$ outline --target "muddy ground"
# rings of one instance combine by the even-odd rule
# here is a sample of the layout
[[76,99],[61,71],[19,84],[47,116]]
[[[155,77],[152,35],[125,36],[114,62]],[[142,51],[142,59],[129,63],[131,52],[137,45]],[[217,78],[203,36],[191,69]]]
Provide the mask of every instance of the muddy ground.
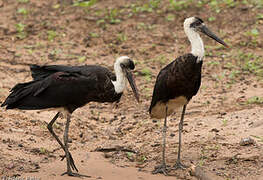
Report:
[[[162,1],[154,0],[147,1],[123,0],[99,0],[94,3],[77,3],[69,5],[50,0],[0,0],[0,104],[7,97],[11,88],[17,83],[31,80],[28,64],[62,64],[71,65],[100,64],[111,69],[116,58],[121,55],[128,55],[136,61],[135,77],[141,96],[141,104],[136,102],[129,87],[126,91],[117,108],[111,104],[90,103],[74,112],[70,130],[70,149],[81,173],[89,175],[94,179],[190,179],[196,179],[186,170],[171,171],[171,177],[150,174],[153,168],[161,162],[161,133],[163,120],[149,119],[148,109],[155,80],[159,70],[179,55],[190,51],[190,45],[184,33],[182,24],[185,18],[191,16],[201,17],[211,29],[229,44],[230,48],[225,48],[204,36],[206,55],[203,65],[202,84],[199,92],[188,105],[184,124],[182,154],[183,163],[199,165],[205,170],[224,179],[252,180],[263,179],[263,64],[263,13],[263,2],[254,0],[242,1],[192,1],[187,0],[173,2],[166,0]],[[66,161],[60,161],[60,157],[63,153],[59,146],[49,133],[46,126],[56,112],[48,111],[36,111],[6,110],[0,107],[0,177],[34,177],[44,179],[73,179],[59,175],[66,170]],[[172,165],[176,162],[178,142],[178,114],[169,117],[167,139],[167,164]],[[60,118],[54,126],[56,132],[62,138],[65,120]],[[239,142],[245,138],[252,138],[252,142],[246,145]],[[112,152],[98,152],[98,149],[112,149]]]

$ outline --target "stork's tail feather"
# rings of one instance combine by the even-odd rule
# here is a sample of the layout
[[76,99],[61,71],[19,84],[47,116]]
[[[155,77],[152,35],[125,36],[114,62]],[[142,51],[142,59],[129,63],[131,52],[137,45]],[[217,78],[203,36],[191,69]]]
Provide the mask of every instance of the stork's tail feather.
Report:
[[7,106],[6,107],[6,109],[12,109],[17,108],[22,99],[31,93],[34,92],[34,83],[37,81],[33,81],[25,83],[20,83],[16,85],[10,90],[11,92],[9,96],[6,99],[1,105],[1,107]]
[[30,66],[31,74],[34,80],[42,80],[51,75],[57,72],[72,72],[79,73],[79,72],[81,69],[81,67],[73,67],[61,65],[48,65],[40,66],[33,64],[31,65]]
[[41,66],[33,64],[31,65],[30,66],[31,74],[34,80],[40,80],[45,78],[51,74],[51,72],[47,71],[45,68],[45,66]]

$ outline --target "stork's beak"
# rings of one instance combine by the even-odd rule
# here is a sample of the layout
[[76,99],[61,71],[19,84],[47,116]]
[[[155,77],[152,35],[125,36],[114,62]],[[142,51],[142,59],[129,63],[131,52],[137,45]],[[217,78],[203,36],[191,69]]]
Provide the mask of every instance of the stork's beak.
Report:
[[130,70],[129,70],[125,67],[121,68],[123,69],[128,80],[133,92],[135,97],[138,102],[139,102],[139,95],[138,91],[133,75]]
[[225,47],[229,47],[224,41],[219,38],[212,32],[203,24],[203,25],[199,27],[200,31],[216,41],[221,44],[225,46]]

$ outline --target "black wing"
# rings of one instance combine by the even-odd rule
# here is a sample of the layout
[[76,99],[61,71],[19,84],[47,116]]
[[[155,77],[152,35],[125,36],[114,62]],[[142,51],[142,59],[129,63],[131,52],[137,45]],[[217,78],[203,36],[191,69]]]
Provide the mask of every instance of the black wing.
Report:
[[63,72],[74,73],[86,76],[88,76],[92,73],[95,73],[99,71],[102,73],[104,73],[108,76],[113,80],[116,80],[116,78],[114,74],[106,68],[97,65],[93,65],[75,66],[55,65],[47,65],[41,66],[33,64],[34,65],[30,65],[31,74],[34,80],[39,80],[44,79],[49,76],[55,73],[59,72]]
[[65,107],[73,111],[77,108],[82,106],[91,101],[104,102],[108,101],[112,102],[120,98],[121,94],[116,94],[110,78],[103,73],[96,71],[98,73],[86,73],[85,77],[83,74],[76,73],[60,72],[54,73],[44,79],[31,81],[32,82],[18,84],[12,89],[10,94],[5,101],[1,106],[8,106],[5,108],[10,109],[16,108],[21,109],[40,109],[61,107]]
[[153,92],[151,104],[149,110],[150,114],[152,109],[156,104],[157,102],[161,100],[162,101],[166,101],[164,100],[168,99],[168,93],[166,92],[168,88],[166,83],[168,78],[168,72],[171,67],[172,66],[174,62],[173,62],[169,64],[160,71],[156,79],[156,80]]
[[200,86],[201,80],[201,74],[202,60],[197,64],[197,58],[191,54],[186,54],[183,56],[181,56],[169,64],[160,71],[157,77],[152,97],[151,106],[150,104],[149,113],[152,109],[156,104],[156,103],[160,101],[164,103],[173,98],[181,96],[185,96],[189,100],[197,93]]

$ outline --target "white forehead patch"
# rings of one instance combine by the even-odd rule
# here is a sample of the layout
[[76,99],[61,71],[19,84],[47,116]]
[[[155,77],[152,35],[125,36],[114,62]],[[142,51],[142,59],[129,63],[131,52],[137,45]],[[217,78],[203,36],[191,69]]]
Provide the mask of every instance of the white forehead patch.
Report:
[[118,58],[117,58],[116,62],[122,63],[129,59],[131,59],[127,56],[122,56]]
[[184,28],[190,28],[190,24],[192,24],[195,20],[196,22],[196,18],[194,17],[188,17],[190,18],[186,18],[184,22]]

